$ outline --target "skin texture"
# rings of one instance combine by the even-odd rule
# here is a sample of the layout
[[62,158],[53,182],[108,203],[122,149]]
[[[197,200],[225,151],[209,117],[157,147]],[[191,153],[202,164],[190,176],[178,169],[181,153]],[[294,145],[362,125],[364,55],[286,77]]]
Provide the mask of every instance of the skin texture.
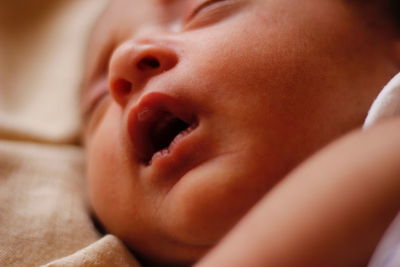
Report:
[[[378,30],[357,10],[339,0],[270,1],[260,0],[184,1],[144,1],[118,0],[113,2],[101,19],[91,41],[87,69],[83,85],[82,105],[86,119],[85,139],[88,164],[87,171],[89,196],[95,214],[106,230],[120,237],[144,263],[185,265],[194,262],[207,252],[260,199],[291,170],[311,154],[330,141],[361,124],[372,101],[380,89],[399,70],[394,54],[394,38],[389,31]],[[193,124],[196,128],[174,145],[166,155],[156,158],[149,164],[142,160],[150,132],[145,121],[158,116],[161,108]]]
[[223,241],[219,246],[195,267],[230,266],[234,267],[251,266],[257,267],[268,266],[290,267],[325,266],[357,267],[366,266],[379,240],[390,223],[398,213],[400,206],[400,145],[399,141],[400,121],[398,118],[387,121],[364,132],[355,131],[325,148],[297,168],[253,209]]

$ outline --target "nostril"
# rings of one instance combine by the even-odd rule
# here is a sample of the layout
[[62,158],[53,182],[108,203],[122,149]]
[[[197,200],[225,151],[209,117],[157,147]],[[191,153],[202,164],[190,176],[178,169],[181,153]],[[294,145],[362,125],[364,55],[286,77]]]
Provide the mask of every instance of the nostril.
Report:
[[123,79],[119,79],[115,81],[113,86],[114,88],[114,89],[118,95],[123,95],[121,96],[129,95],[132,89],[132,84],[128,81]]
[[158,59],[154,57],[146,57],[142,59],[141,59],[137,64],[138,69],[142,70],[157,69],[160,67],[160,63]]

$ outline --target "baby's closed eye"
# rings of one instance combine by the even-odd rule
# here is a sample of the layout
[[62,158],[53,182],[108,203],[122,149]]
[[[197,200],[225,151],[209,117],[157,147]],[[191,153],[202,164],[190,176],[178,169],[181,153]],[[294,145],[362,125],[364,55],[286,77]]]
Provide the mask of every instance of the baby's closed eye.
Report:
[[190,7],[186,13],[184,19],[185,29],[189,29],[206,26],[217,22],[221,20],[231,14],[237,7],[241,6],[240,3],[243,3],[243,1],[235,0],[212,0],[204,1],[204,0],[198,4],[196,3],[200,1],[194,1],[195,3],[190,5]]
[[85,129],[93,129],[98,123],[103,114],[111,99],[109,94],[108,87],[107,78],[100,78],[99,80],[88,86],[88,88],[85,88],[86,92],[84,93],[82,103],[83,101],[83,118],[85,126]]

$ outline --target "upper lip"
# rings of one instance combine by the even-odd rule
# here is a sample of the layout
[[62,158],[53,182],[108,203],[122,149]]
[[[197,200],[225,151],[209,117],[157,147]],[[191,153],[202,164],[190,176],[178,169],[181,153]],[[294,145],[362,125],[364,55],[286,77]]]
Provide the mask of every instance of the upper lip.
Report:
[[153,92],[144,96],[137,105],[132,108],[128,115],[128,133],[133,145],[135,158],[141,163],[146,165],[150,164],[155,153],[168,147],[178,134],[189,128],[192,129],[197,125],[197,120],[192,107],[189,106],[188,103],[166,94],[157,92]]

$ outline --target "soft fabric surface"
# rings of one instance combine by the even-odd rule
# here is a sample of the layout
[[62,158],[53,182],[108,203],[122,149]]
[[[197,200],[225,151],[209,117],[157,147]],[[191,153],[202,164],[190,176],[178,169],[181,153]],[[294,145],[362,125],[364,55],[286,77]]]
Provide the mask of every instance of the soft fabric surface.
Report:
[[136,260],[131,257],[130,253],[119,240],[115,237],[111,235],[107,235],[107,236],[85,248],[80,250],[74,254],[70,256],[60,259],[48,264],[44,265],[44,267],[84,267],[89,266],[98,267],[102,266],[113,267],[140,267]]
[[364,129],[365,129],[383,120],[391,118],[394,116],[400,116],[400,72],[384,87],[378,96],[375,100],[370,109],[367,117],[364,124]]
[[0,266],[37,266],[58,258],[71,254],[97,240],[99,236],[93,228],[83,198],[82,161],[82,154],[80,150],[70,146],[58,146],[8,141],[0,141],[0,262]]

